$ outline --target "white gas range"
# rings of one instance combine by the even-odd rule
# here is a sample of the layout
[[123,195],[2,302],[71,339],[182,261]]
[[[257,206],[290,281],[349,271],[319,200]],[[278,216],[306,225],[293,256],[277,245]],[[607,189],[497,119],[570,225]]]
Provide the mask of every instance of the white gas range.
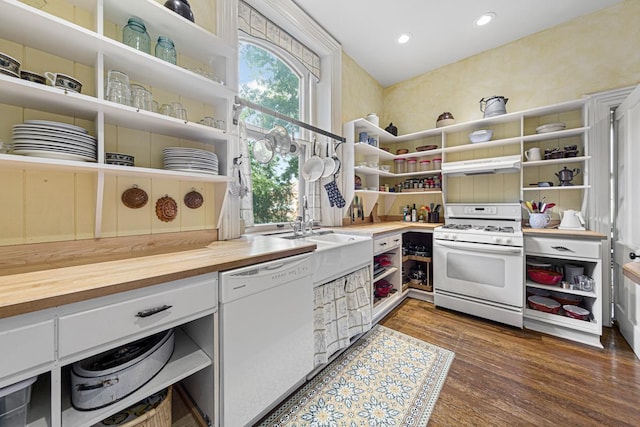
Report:
[[445,212],[445,224],[435,229],[433,236],[435,305],[519,327],[523,326],[524,283],[523,270],[523,237],[521,227],[521,208],[519,203],[493,203],[477,204],[447,204]]

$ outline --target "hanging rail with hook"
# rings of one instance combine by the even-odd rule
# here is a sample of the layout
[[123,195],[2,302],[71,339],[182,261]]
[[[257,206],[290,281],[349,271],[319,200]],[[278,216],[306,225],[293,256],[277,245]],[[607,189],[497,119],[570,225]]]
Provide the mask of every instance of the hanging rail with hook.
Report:
[[347,140],[343,137],[324,130],[285,115],[242,98],[235,96],[235,103],[233,107],[233,121],[234,125],[237,125],[241,110],[245,107],[250,108],[284,121],[304,128],[318,134],[328,137],[343,143]]

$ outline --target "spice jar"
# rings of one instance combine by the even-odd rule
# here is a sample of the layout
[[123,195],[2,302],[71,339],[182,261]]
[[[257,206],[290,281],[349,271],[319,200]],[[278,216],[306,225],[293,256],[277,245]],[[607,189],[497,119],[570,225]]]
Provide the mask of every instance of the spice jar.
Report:
[[135,17],[130,17],[127,24],[123,29],[123,43],[137,50],[150,54],[150,37],[142,20]]

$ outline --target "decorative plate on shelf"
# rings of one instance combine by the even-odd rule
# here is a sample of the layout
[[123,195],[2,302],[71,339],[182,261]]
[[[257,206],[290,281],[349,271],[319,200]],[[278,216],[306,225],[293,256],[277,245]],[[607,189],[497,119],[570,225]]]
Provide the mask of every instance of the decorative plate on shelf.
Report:
[[422,146],[416,147],[416,151],[426,151],[436,149],[439,147],[436,145],[424,145],[426,146]]
[[565,123],[551,123],[549,124],[543,125],[536,128],[536,133],[540,134],[541,133],[545,133],[559,131],[563,130],[567,127]]

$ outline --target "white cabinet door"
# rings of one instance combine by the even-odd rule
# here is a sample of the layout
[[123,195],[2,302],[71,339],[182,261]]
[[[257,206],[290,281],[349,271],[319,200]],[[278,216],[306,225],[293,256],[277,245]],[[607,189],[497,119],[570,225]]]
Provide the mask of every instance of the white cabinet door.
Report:
[[637,214],[640,210],[640,193],[637,188],[637,183],[640,176],[637,171],[637,162],[640,157],[640,88],[638,86],[616,110],[615,121],[617,140],[617,164],[618,176],[616,202],[617,212],[613,241],[614,257],[614,314],[623,335],[640,358],[640,284],[636,284],[623,275],[622,266],[631,260],[629,256],[632,251],[640,256],[640,220]]

